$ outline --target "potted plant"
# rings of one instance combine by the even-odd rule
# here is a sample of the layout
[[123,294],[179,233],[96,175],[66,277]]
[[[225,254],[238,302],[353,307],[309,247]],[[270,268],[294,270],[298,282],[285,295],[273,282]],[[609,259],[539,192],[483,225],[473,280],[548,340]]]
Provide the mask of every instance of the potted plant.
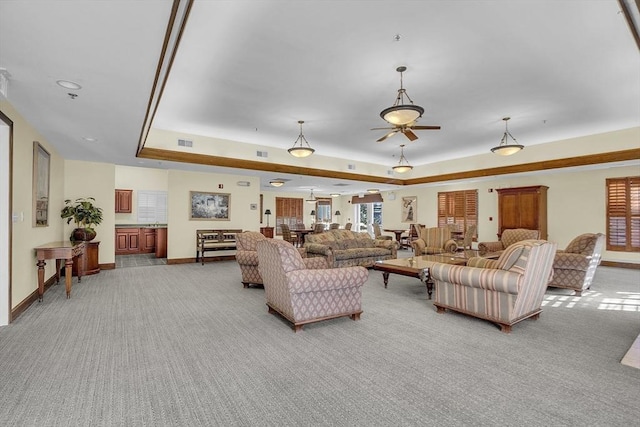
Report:
[[70,240],[75,241],[90,241],[96,237],[96,232],[93,228],[93,225],[97,225],[101,223],[103,218],[103,213],[102,209],[94,205],[95,199],[91,197],[86,198],[79,198],[74,201],[69,199],[65,200],[65,205],[61,212],[61,218],[67,219],[67,225],[73,220],[76,226],[71,235]]

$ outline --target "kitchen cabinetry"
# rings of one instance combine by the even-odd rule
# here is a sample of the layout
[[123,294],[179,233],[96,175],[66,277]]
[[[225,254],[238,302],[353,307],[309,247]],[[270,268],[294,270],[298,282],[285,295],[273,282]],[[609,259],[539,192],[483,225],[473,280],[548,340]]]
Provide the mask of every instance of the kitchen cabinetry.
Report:
[[138,253],[140,252],[140,228],[116,228],[116,255],[121,255],[125,254]]
[[139,253],[154,253],[156,245],[156,228],[140,228],[140,248]]
[[167,227],[140,227],[136,228],[130,227],[117,227],[115,235],[116,255],[122,255],[144,253],[154,253],[157,258],[166,258],[167,254]]
[[498,237],[506,229],[522,228],[536,230],[540,231],[540,239],[547,240],[547,194],[548,186],[535,186],[498,189],[498,206],[499,220]]
[[133,190],[119,189],[115,189],[115,213],[132,213],[132,194]]

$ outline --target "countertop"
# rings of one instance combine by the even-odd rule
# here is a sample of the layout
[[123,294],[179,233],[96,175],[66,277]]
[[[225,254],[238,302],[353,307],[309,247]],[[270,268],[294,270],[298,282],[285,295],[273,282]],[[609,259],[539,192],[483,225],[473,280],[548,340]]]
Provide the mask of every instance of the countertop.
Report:
[[115,226],[116,230],[118,228],[167,228],[167,224],[116,224]]

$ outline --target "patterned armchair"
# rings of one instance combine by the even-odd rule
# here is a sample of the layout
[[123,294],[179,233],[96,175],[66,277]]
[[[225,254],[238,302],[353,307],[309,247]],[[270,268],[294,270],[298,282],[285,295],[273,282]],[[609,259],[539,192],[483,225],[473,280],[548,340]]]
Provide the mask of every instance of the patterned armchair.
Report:
[[[305,324],[339,317],[348,316],[358,321],[362,312],[361,304],[362,288],[368,277],[367,269],[359,266],[340,268],[328,268],[326,260],[319,257],[303,259],[298,251],[290,243],[280,240],[266,239],[259,242],[257,248],[260,272],[263,278],[267,303],[271,314],[278,313],[293,324],[295,332],[299,331]],[[321,263],[325,267],[318,267]]]
[[554,275],[553,280],[549,283],[549,287],[565,288],[574,290],[576,296],[581,296],[583,290],[588,289],[591,285],[598,265],[600,264],[601,256],[605,243],[605,235],[600,233],[595,234],[591,233],[587,233],[579,236],[572,240],[564,251],[559,249],[555,256],[553,267],[554,269]]
[[478,242],[478,249],[481,256],[490,253],[501,252],[514,243],[525,240],[534,240],[539,239],[539,230],[532,230],[519,228],[517,229],[505,229],[502,234],[500,241],[490,242]]
[[432,227],[430,228],[420,227],[420,237],[411,243],[413,247],[415,256],[456,252],[457,248],[457,243],[451,237],[451,230],[447,227]]
[[[254,231],[245,231],[236,235],[236,241],[237,249],[235,257],[241,271],[243,287],[247,288],[251,285],[263,285],[263,281],[259,271],[258,264],[257,246],[258,242],[268,239],[262,234]],[[306,257],[306,252],[304,248],[296,248],[302,257]],[[319,268],[324,268],[325,263],[319,263],[315,261],[310,261]]]
[[508,247],[496,261],[483,258],[470,258],[466,266],[459,266],[440,263],[434,263],[430,268],[430,277],[435,286],[435,305],[439,314],[448,309],[491,321],[500,325],[502,332],[510,333],[512,325],[528,318],[538,319],[541,309],[541,305],[552,271],[553,261],[557,244],[540,240],[529,240],[519,242]]

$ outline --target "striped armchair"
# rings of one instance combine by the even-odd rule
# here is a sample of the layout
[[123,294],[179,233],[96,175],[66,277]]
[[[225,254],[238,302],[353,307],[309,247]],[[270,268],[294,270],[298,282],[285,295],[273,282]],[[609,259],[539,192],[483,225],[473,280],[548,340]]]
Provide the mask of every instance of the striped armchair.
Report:
[[600,263],[601,255],[605,245],[605,235],[600,233],[595,234],[591,233],[587,233],[579,236],[572,240],[568,245],[565,250],[558,250],[555,256],[553,268],[554,268],[554,276],[552,282],[548,284],[551,287],[563,288],[575,290],[575,296],[581,296],[583,290],[589,289],[594,278],[597,267]]
[[519,229],[505,229],[500,237],[500,241],[490,242],[478,242],[478,249],[481,256],[490,253],[501,252],[514,243],[525,240],[538,239],[540,238],[539,230],[534,230],[518,228]]
[[528,318],[538,319],[541,309],[541,305],[549,281],[553,272],[552,268],[557,244],[539,240],[529,240],[519,242],[508,247],[496,261],[483,258],[470,258],[466,267],[439,263],[434,263],[430,268],[430,277],[435,286],[435,298],[434,303],[439,314],[448,309],[491,321],[500,325],[502,332],[509,333],[514,324]]
[[429,228],[421,227],[420,232],[420,237],[412,242],[411,243],[414,249],[414,255],[417,256],[433,254],[449,253],[456,252],[457,248],[457,243],[451,237],[451,229],[448,227],[431,227]]
[[[362,312],[361,304],[362,288],[368,277],[367,269],[359,266],[339,268],[329,268],[325,258],[315,257],[303,259],[298,251],[289,242],[273,239],[266,239],[259,242],[257,248],[260,272],[263,278],[267,305],[271,314],[278,313],[293,324],[295,332],[299,331],[305,324],[349,315],[354,320],[358,320]],[[321,265],[325,266],[315,269],[311,268]]]

